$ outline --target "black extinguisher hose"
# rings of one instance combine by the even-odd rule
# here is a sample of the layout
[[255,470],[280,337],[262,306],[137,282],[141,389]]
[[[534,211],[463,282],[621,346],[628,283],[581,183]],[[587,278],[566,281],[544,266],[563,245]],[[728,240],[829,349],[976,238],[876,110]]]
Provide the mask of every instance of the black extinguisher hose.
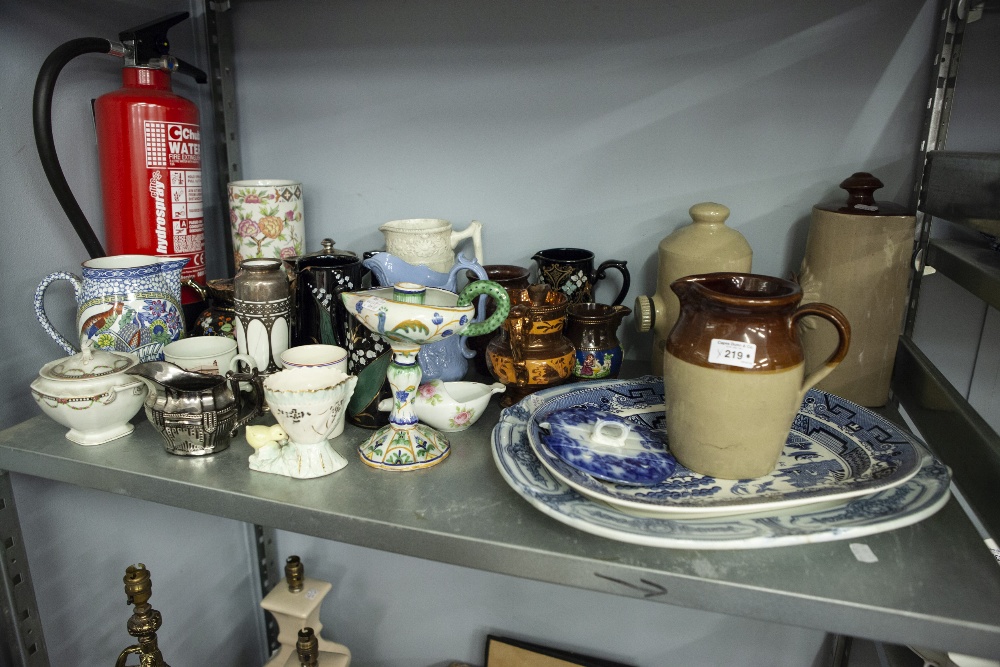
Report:
[[33,122],[36,145],[43,168],[52,189],[78,235],[92,258],[105,256],[106,252],[70,189],[58,160],[54,144],[51,119],[52,98],[57,77],[65,65],[75,57],[90,53],[110,53],[113,45],[109,40],[101,38],[79,38],[65,43],[53,51],[45,60],[37,77],[33,100]]

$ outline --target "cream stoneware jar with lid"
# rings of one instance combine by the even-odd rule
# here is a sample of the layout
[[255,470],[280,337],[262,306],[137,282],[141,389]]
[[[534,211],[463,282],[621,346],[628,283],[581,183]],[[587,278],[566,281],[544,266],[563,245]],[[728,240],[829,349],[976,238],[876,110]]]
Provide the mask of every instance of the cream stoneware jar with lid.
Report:
[[148,390],[142,381],[123,372],[139,363],[139,357],[132,353],[95,350],[91,341],[85,339],[82,352],[50,362],[43,366],[38,377],[30,385],[32,396],[44,413],[60,424],[69,428],[65,438],[80,445],[97,445],[128,435],[134,428],[130,421],[142,406]]
[[688,211],[693,222],[678,228],[659,242],[658,249],[658,268],[657,289],[653,296],[640,296],[636,298],[634,310],[634,323],[639,332],[653,331],[653,339],[651,359],[653,374],[663,374],[665,349],[670,332],[677,320],[681,304],[669,286],[676,280],[691,275],[715,272],[729,272],[750,273],[752,263],[752,249],[741,233],[726,225],[731,210],[720,203],[702,202],[692,206]]

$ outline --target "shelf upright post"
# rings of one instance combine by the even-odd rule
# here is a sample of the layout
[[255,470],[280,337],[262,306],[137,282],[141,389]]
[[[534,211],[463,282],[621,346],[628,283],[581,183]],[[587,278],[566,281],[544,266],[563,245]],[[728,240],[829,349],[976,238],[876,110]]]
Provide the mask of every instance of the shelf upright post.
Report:
[[[221,210],[228,221],[228,182],[242,178],[241,155],[237,123],[233,32],[230,0],[204,0],[205,11],[212,106],[216,133],[215,149]],[[278,580],[274,539],[274,529],[255,524],[248,524],[248,543],[251,559],[255,564],[259,583],[258,598],[262,599],[276,584]],[[266,638],[266,649],[269,656],[279,647],[277,622],[266,612],[261,613],[261,632]],[[226,263],[229,275],[235,274],[236,268],[231,233],[224,232]]]
[[2,607],[3,643],[0,647],[0,667],[48,667],[49,661],[27,558],[14,498],[9,471],[0,470],[0,552],[0,574],[3,578],[3,598]]
[[[217,162],[218,188],[221,210],[228,228],[228,183],[240,179],[242,175],[239,136],[237,125],[234,65],[234,48],[230,0],[204,0],[210,70],[210,86],[216,136],[214,149]],[[231,233],[227,229],[223,234],[228,275],[234,275],[236,270]]]
[[932,216],[920,210],[926,184],[927,152],[944,149],[945,145],[957,78],[963,38],[969,15],[970,0],[942,0],[931,92],[927,102],[922,141],[918,153],[919,164],[915,181],[912,204],[916,207],[916,223],[918,232],[908,305],[903,334],[908,337],[912,335],[916,317],[920,284],[926,262],[927,247],[929,242]]

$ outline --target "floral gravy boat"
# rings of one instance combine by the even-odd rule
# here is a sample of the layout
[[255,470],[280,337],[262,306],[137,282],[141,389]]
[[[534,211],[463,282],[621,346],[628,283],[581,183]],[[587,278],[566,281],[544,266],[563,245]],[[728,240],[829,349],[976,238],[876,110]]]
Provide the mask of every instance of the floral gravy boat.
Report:
[[[413,409],[418,419],[442,432],[459,432],[467,429],[477,422],[485,410],[492,395],[505,392],[507,387],[500,383],[487,384],[467,381],[453,382],[444,382],[440,380],[433,380],[419,386],[413,402]],[[391,399],[380,403],[380,408],[391,409]]]

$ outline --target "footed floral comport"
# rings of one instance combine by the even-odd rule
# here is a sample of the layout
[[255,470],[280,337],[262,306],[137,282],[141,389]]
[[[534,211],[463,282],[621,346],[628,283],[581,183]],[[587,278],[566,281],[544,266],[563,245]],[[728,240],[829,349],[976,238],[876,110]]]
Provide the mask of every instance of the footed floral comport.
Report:
[[[491,332],[500,326],[509,312],[509,299],[504,288],[495,282],[483,280],[471,283],[459,295],[444,289],[430,288],[412,283],[397,283],[393,287],[342,293],[341,298],[348,311],[366,327],[388,341],[393,351],[393,358],[387,372],[387,378],[392,389],[392,406],[388,425],[378,430],[359,447],[362,461],[376,468],[405,471],[429,467],[441,462],[450,454],[450,446],[446,438],[434,429],[419,422],[413,408],[413,402],[423,374],[416,360],[420,346],[458,335],[474,336]],[[483,322],[472,323],[474,311],[472,300],[478,295],[488,295],[497,302],[497,310]]]

